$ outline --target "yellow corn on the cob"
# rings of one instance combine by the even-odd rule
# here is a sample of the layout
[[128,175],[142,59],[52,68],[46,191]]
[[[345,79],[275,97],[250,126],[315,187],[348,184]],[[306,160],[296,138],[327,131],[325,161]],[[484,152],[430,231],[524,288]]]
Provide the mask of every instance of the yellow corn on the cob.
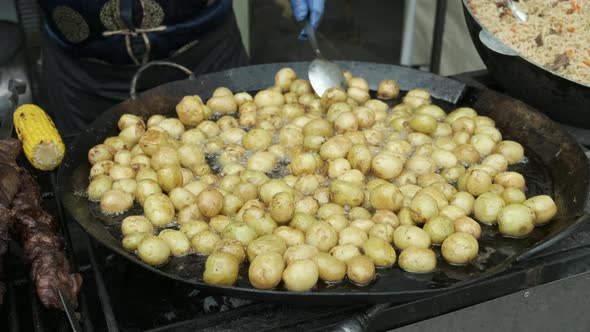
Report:
[[26,104],[19,107],[14,113],[14,124],[18,137],[22,142],[25,155],[31,164],[38,169],[47,171],[55,169],[61,162],[65,153],[65,147],[61,137],[52,120],[47,113],[37,106],[30,104]]

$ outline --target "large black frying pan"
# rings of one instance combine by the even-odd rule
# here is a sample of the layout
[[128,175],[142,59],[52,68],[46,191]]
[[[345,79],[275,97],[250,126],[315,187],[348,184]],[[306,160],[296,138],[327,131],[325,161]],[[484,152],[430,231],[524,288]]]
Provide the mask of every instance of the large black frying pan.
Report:
[[540,110],[556,121],[575,127],[590,128],[590,86],[574,81],[520,55],[514,50],[504,44],[496,38],[482,25],[469,6],[467,0],[463,0],[464,15],[473,42],[480,56],[495,80],[501,84],[508,94],[525,102]]
[[144,264],[135,255],[124,250],[121,244],[120,222],[127,214],[142,213],[137,207],[124,215],[109,217],[102,214],[97,204],[89,202],[83,194],[87,185],[90,166],[87,160],[88,150],[108,137],[117,134],[117,120],[123,113],[132,113],[147,118],[154,114],[174,115],[174,107],[183,96],[196,94],[208,98],[216,87],[225,86],[234,91],[254,92],[272,85],[274,75],[281,67],[290,66],[302,77],[307,71],[308,63],[293,63],[252,66],[202,76],[198,78],[170,83],[157,87],[115,106],[103,114],[70,145],[58,175],[59,191],[68,212],[87,232],[104,245],[149,271],[205,289],[222,293],[228,296],[299,303],[340,304],[350,301],[372,303],[391,301],[406,301],[427,296],[476,281],[508,269],[512,263],[541,250],[574,230],[575,226],[588,220],[583,208],[588,196],[588,161],[576,142],[547,117],[516,100],[490,91],[470,88],[459,82],[431,74],[396,66],[354,62],[339,62],[343,67],[368,80],[373,91],[382,79],[396,79],[404,91],[415,88],[427,88],[441,107],[450,110],[457,106],[469,106],[494,119],[506,138],[516,140],[522,143],[530,160],[527,164],[515,167],[527,178],[529,195],[545,193],[553,196],[559,208],[559,214],[551,224],[538,228],[526,239],[511,239],[500,237],[494,227],[484,227],[484,234],[480,242],[480,253],[476,261],[465,267],[448,266],[441,258],[436,272],[425,274],[405,273],[397,267],[378,270],[378,280],[365,288],[346,283],[329,285],[320,284],[314,291],[301,293],[289,292],[280,287],[273,290],[257,290],[250,286],[244,269],[236,285],[229,287],[207,285],[201,280],[205,258],[194,255],[171,259],[165,266],[155,267]]

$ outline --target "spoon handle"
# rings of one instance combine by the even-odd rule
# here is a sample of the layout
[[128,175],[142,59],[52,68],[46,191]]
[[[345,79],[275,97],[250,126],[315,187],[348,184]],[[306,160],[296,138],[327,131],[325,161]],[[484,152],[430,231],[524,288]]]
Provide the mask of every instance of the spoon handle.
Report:
[[311,46],[317,57],[323,58],[322,57],[322,56],[317,43],[317,39],[316,38],[314,29],[310,21],[308,20],[305,26],[305,31],[310,42]]

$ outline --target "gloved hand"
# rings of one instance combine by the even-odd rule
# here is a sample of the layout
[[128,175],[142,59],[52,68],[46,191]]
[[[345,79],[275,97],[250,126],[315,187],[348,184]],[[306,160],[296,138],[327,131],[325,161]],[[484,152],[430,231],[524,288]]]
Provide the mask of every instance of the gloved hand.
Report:
[[[301,22],[305,21],[309,16],[309,18],[314,29],[318,29],[317,28],[324,13],[324,8],[325,0],[290,0],[294,16],[297,22]],[[300,39],[306,39],[307,37],[303,29],[299,36]]]

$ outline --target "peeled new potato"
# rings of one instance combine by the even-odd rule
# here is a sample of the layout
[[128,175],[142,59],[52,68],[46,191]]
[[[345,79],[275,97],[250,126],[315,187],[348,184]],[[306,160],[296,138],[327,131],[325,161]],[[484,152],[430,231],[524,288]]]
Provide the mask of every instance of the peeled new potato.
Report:
[[154,228],[150,221],[143,216],[137,216],[129,216],[123,219],[121,226],[121,233],[125,236],[130,235],[134,233],[146,233],[150,234],[154,232]]
[[476,258],[479,250],[479,246],[477,240],[473,235],[466,233],[459,232],[452,234],[446,238],[442,244],[441,251],[442,255],[447,262],[454,265],[464,265]]
[[223,252],[215,252],[208,257],[205,264],[205,270],[203,274],[203,278],[204,282],[211,284],[229,286],[233,285],[237,281],[239,269],[239,263],[237,258],[230,254]]
[[177,257],[186,255],[189,253],[191,246],[189,240],[186,235],[182,232],[178,230],[170,229],[166,229],[161,231],[158,235],[158,237],[164,240],[167,244],[170,249],[172,255]]
[[315,246],[320,252],[327,252],[331,249],[338,244],[338,234],[334,228],[330,224],[323,222],[316,222],[309,227],[305,233],[306,243]]
[[498,227],[501,234],[511,237],[523,237],[528,235],[534,230],[535,224],[535,212],[530,208],[522,204],[510,204],[501,209],[498,214]]
[[540,195],[527,199],[523,204],[533,210],[535,217],[534,221],[536,225],[542,225],[547,223],[551,221],[557,212],[557,207],[555,203],[551,197],[547,195]]
[[166,241],[156,236],[151,235],[147,235],[140,243],[137,248],[139,258],[146,263],[150,265],[157,266],[161,265],[168,261],[171,251]]
[[498,215],[500,211],[505,205],[504,201],[499,194],[489,192],[481,195],[476,199],[473,205],[474,216],[476,220],[484,224],[493,225],[497,224]]
[[427,232],[420,228],[416,226],[408,226],[402,225],[397,228],[394,232],[394,243],[396,247],[402,251],[410,247],[423,248],[430,248],[431,244],[431,239]]
[[100,203],[101,210],[106,214],[115,214],[122,213],[126,211],[132,207],[133,203],[133,196],[130,194],[120,189],[112,189],[105,192],[104,193],[101,198]]
[[286,244],[283,239],[276,235],[269,234],[260,237],[250,242],[247,247],[247,256],[249,261],[251,262],[259,255],[269,252],[276,252],[282,256],[285,252],[287,248]]
[[214,248],[214,252],[224,252],[232,255],[237,258],[239,263],[242,263],[246,258],[246,254],[242,245],[239,241],[226,239],[220,239],[215,243]]
[[295,291],[300,292],[309,290],[315,286],[319,278],[319,271],[316,263],[310,259],[305,259],[292,262],[284,269],[282,279],[286,288],[291,291]]
[[398,263],[401,269],[407,272],[416,273],[428,273],[434,271],[436,267],[436,257],[435,252],[427,248],[409,247],[402,251],[398,258]]
[[370,283],[374,280],[375,276],[375,266],[373,262],[369,257],[364,255],[360,255],[352,258],[347,261],[347,275],[350,281],[358,285],[366,285]]
[[168,196],[164,194],[160,193],[156,193],[147,197],[144,202],[144,213],[147,219],[155,226],[165,226],[171,223],[175,216],[175,210],[174,206]]
[[373,237],[368,239],[362,246],[365,255],[369,257],[373,262],[377,266],[383,267],[387,267],[391,266],[395,263],[396,259],[396,255],[395,251],[391,245],[386,241],[380,238]]
[[259,255],[251,261],[248,272],[248,276],[251,284],[254,288],[261,289],[271,289],[276,287],[281,281],[285,267],[282,255],[276,252],[266,252]]
[[430,236],[432,243],[436,245],[440,245],[447,237],[454,233],[454,228],[453,221],[447,217],[441,216],[437,216],[432,218],[424,225],[423,230]]
[[345,263],[341,261],[329,254],[321,252],[316,255],[314,259],[318,267],[319,279],[328,282],[340,282],[345,278],[346,274],[347,267]]

